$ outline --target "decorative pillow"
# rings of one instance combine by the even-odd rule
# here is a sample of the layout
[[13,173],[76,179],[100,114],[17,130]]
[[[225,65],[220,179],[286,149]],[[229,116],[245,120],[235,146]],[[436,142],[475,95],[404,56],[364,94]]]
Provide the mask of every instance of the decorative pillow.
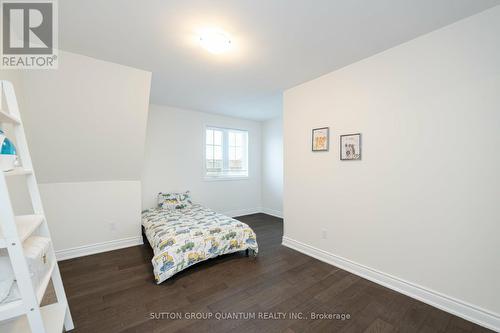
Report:
[[190,191],[187,191],[183,193],[172,192],[170,193],[159,193],[158,198],[158,202],[160,207],[164,209],[183,209],[188,207],[192,205],[192,203],[190,195]]

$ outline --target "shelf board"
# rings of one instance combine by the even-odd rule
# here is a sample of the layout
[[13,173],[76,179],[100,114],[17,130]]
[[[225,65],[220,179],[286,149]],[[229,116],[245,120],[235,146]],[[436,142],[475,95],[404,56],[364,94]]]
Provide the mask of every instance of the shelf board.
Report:
[[[14,301],[0,304],[0,322],[11,318],[19,316],[23,314],[24,314],[25,308],[23,303],[21,299],[19,299]],[[1,330],[0,328],[0,332],[4,332]]]
[[21,123],[19,119],[7,112],[2,110],[0,110],[0,123],[6,123],[17,124],[17,125]]
[[[18,235],[21,242],[25,240],[37,229],[44,220],[43,215],[23,215],[19,216],[15,217]],[[2,231],[0,229],[0,248],[4,248],[8,246],[4,238]]]
[[57,263],[56,258],[53,258],[53,262],[37,289],[36,292],[39,305],[41,303],[44,295],[47,288],[53,272],[56,264]]
[[[7,320],[25,314],[25,307],[22,300],[20,299],[14,301],[6,303],[0,304],[0,321]],[[54,261],[44,277],[40,284],[37,288],[36,294],[39,306],[43,299],[45,293],[49,284],[51,277],[56,265],[56,261],[54,257]],[[18,288],[17,283],[16,284],[13,288]],[[0,328],[3,327],[0,324]],[[0,332],[4,332],[0,329]]]
[[[66,310],[66,306],[59,303],[48,305],[40,308],[43,320],[46,333],[61,333],[63,329],[64,322]],[[0,332],[5,333],[29,333],[36,332],[31,330],[26,316],[22,316],[17,318],[0,323]]]
[[4,174],[6,177],[11,176],[15,176],[30,175],[32,174],[32,170],[25,169],[21,167],[18,167],[14,169],[9,171],[4,171]]

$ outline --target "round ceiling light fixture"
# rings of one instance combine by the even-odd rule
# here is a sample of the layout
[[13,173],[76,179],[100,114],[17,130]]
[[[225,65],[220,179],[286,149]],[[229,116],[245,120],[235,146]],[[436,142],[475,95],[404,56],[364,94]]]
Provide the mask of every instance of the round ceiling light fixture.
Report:
[[211,53],[215,54],[219,54],[223,53],[227,51],[231,48],[232,44],[231,45],[231,40],[228,35],[224,31],[217,29],[206,29],[201,32],[199,39],[201,46]]

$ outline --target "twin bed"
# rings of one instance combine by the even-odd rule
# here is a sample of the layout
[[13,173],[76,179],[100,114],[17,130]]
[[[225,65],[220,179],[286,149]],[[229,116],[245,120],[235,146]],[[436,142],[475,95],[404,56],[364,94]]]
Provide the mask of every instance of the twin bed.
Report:
[[192,204],[188,193],[176,194],[170,194],[167,200],[162,199],[167,196],[160,193],[161,199],[160,207],[147,210],[142,213],[142,224],[144,228],[144,232],[153,250],[154,254],[152,261],[155,279],[158,284],[171,277],[175,274],[199,262],[225,254],[241,251],[251,251],[254,256],[259,252],[255,232],[246,224],[213,211],[198,204]]

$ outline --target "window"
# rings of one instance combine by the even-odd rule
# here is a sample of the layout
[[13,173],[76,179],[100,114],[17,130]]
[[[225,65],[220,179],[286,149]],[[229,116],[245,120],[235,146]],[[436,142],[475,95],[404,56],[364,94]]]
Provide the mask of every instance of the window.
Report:
[[248,177],[248,131],[211,127],[207,127],[206,132],[205,167],[206,171],[205,176],[208,178],[233,178]]

